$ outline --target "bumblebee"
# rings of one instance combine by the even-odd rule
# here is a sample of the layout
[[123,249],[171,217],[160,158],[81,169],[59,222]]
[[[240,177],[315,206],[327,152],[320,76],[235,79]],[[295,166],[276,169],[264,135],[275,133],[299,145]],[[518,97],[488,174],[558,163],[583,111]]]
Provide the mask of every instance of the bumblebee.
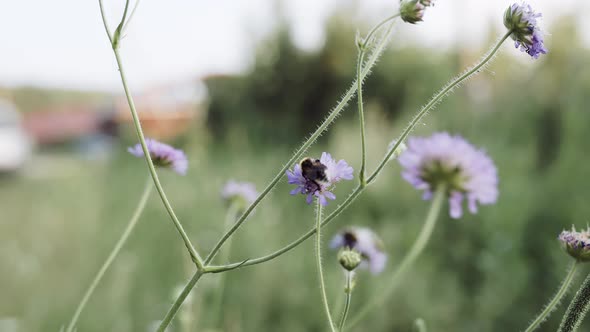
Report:
[[309,181],[314,182],[319,188],[321,184],[324,184],[328,182],[328,178],[326,173],[327,167],[321,163],[319,159],[314,159],[307,157],[300,162],[301,169],[303,177]]

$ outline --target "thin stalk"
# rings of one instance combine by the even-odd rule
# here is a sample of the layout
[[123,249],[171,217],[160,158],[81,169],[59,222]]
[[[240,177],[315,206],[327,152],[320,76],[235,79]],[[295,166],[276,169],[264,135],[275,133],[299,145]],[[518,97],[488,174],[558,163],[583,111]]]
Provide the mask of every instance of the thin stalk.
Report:
[[348,314],[350,306],[352,294],[352,284],[353,272],[349,271],[347,271],[346,276],[346,286],[345,291],[346,295],[345,304],[342,316],[339,325],[338,330],[339,332],[343,332],[344,330],[345,324]]
[[359,185],[362,187],[366,186],[366,160],[367,156],[366,149],[366,140],[365,125],[363,103],[363,92],[362,88],[363,82],[362,70],[367,47],[371,42],[371,38],[378,29],[388,22],[399,16],[401,14],[397,13],[382,21],[372,29],[364,40],[358,40],[359,53],[358,57],[356,74],[357,74],[356,80],[357,86],[357,100],[358,108],[361,143],[361,165],[359,173]]
[[[286,170],[299,160],[306,151],[340,114],[349,101],[354,95],[357,89],[357,85],[355,82],[348,90],[344,96],[318,128],[301,146],[284,165],[267,186],[256,199],[244,212],[233,226],[222,237],[217,243],[205,259],[205,264],[208,265],[223,245],[232,234],[239,229],[246,219],[255,208],[277,184],[284,176]],[[360,76],[364,79],[368,74],[387,44],[393,26],[390,26],[377,45],[369,58]]]
[[[149,150],[148,150],[138,114],[131,94],[127,82],[121,58],[118,49],[118,42],[117,38],[111,39],[106,21],[103,22],[107,33],[113,45],[113,50],[119,70],[120,76],[128,104],[131,112],[136,133],[141,145],[148,168],[159,195],[170,217],[181,237],[190,255],[192,260],[200,271],[204,266],[201,258],[193,246],[188,236],[184,230],[173,209],[167,198],[159,179],[154,165],[151,159]],[[105,16],[103,11],[102,0],[99,0],[101,13],[104,20]]]
[[139,220],[139,218],[145,207],[150,194],[152,190],[152,186],[151,179],[148,179],[138,204],[134,211],[132,216],[121,236],[111,251],[106,260],[100,268],[77,307],[71,320],[65,332],[72,332],[74,329],[81,313],[104,275],[120,251]]
[[424,224],[416,240],[409,251],[405,256],[397,269],[392,276],[388,285],[372,298],[370,302],[362,307],[361,311],[351,320],[350,327],[356,324],[376,307],[384,302],[392,293],[397,287],[405,274],[415,262],[426,246],[430,238],[441,210],[441,208],[446,197],[446,190],[445,186],[439,186],[435,192],[430,209],[428,213]]
[[536,318],[533,320],[525,331],[525,332],[529,332],[533,331],[539,327],[547,318],[552,311],[556,309],[562,298],[567,292],[571,283],[574,278],[576,270],[579,264],[576,260],[571,265],[566,276],[561,285],[561,286],[555,295]]
[[376,177],[384,167],[398,148],[404,141],[412,130],[431,109],[436,105],[449,93],[456,87],[466,80],[479,73],[481,68],[492,59],[506,39],[510,36],[513,30],[509,30],[492,48],[482,60],[473,67],[446,85],[443,89],[433,96],[429,102],[416,114],[404,131],[373,173],[366,182],[370,183],[375,180]]
[[359,173],[359,185],[364,188],[366,185],[365,172],[366,174],[366,141],[365,126],[363,104],[363,98],[362,86],[363,82],[362,77],[362,68],[364,53],[364,46],[360,46],[359,53],[357,64],[357,98],[359,121],[361,141],[361,165]]
[[317,201],[316,216],[316,243],[315,250],[318,273],[320,288],[322,297],[322,301],[329,325],[332,332],[336,332],[336,330],[331,314],[329,306],[328,301],[324,278],[321,253],[321,232],[322,210],[322,206],[318,197]]
[[170,309],[169,309],[157,330],[157,332],[164,332],[171,322],[183,303],[186,298],[194,288],[196,284],[206,271],[198,269],[196,273],[192,276],[188,283],[186,284],[181,293],[178,297],[174,302]]
[[[485,58],[472,68],[455,80],[446,85],[443,89],[432,98],[430,102],[423,107],[420,112],[416,114],[411,122],[402,133],[396,143],[383,157],[379,165],[367,179],[367,186],[374,182],[376,178],[404,140],[422,118],[430,110],[445,96],[454,88],[473,75],[477,73],[479,69],[492,59],[494,54],[497,52],[502,43],[506,40],[510,33],[506,33],[500,40],[490,51]],[[254,259],[248,259],[246,262],[234,263],[222,266],[211,266],[212,271],[220,271],[232,269],[238,266],[242,267],[254,265],[266,262],[280,256],[285,253],[293,249],[313,235],[316,230],[312,227],[308,232],[284,247],[270,254]],[[357,186],[351,193],[344,202],[340,205],[322,222],[323,227],[330,222],[354,201],[366,187]]]
[[578,330],[590,307],[590,275],[588,275],[575,295],[568,307],[559,327],[558,332],[573,332]]

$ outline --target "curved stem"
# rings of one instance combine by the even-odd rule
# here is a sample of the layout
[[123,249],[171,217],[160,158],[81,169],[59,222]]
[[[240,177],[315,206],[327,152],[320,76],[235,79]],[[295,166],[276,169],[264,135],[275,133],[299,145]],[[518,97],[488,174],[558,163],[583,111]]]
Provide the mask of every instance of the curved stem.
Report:
[[559,327],[558,332],[572,332],[577,330],[580,326],[584,318],[590,307],[590,274],[586,279],[585,279],[580,288],[576,293],[573,299],[569,305],[565,314],[561,322]]
[[339,325],[338,330],[339,332],[343,332],[344,330],[345,323],[347,318],[350,306],[353,288],[352,290],[352,284],[353,272],[349,271],[347,271],[346,276],[346,289],[345,287],[346,297],[345,302],[344,309]]
[[[271,181],[268,186],[264,189],[256,199],[245,211],[231,229],[228,230],[217,243],[205,259],[205,264],[209,264],[228,238],[239,228],[254,209],[276,185],[284,176],[286,170],[299,160],[303,154],[329,126],[338,116],[347,104],[349,100],[353,97],[357,89],[357,85],[355,82],[348,90],[344,96],[318,128],[302,145],[284,165]],[[373,51],[365,66],[361,76],[365,78],[368,74],[387,44],[391,30],[391,25]]]
[[176,314],[180,308],[186,298],[190,293],[193,289],[195,285],[199,280],[205,272],[202,270],[198,269],[185,286],[180,294],[166,314],[160,325],[157,330],[157,332],[164,332],[169,325]]
[[316,216],[316,252],[315,252],[321,293],[323,305],[325,310],[330,329],[332,332],[336,332],[335,326],[331,315],[326,291],[323,270],[321,252],[321,232],[322,210],[322,206],[318,197],[317,201]]
[[357,63],[357,76],[356,80],[357,86],[357,100],[358,108],[361,143],[361,164],[359,174],[359,185],[362,187],[366,186],[366,178],[365,180],[366,172],[366,140],[365,125],[363,103],[363,92],[362,88],[363,82],[362,70],[366,48],[371,43],[371,39],[374,33],[382,26],[400,15],[401,14],[397,13],[384,20],[378,24],[372,29],[364,40],[358,41],[359,53]]
[[139,218],[144,209],[152,189],[151,179],[148,179],[138,204],[133,214],[121,236],[111,251],[109,255],[97,273],[94,278],[77,307],[71,320],[65,332],[72,332],[74,329],[81,313],[97,286],[125,243],[139,220]]
[[441,208],[446,197],[446,190],[445,186],[439,186],[435,192],[433,200],[425,222],[415,242],[398,267],[391,278],[389,284],[381,291],[372,298],[371,302],[363,306],[361,310],[351,321],[350,326],[352,326],[359,322],[361,319],[377,306],[383,303],[397,287],[405,274],[423,251],[430,238],[441,210]]
[[416,114],[404,131],[373,173],[366,182],[370,183],[375,180],[376,177],[387,163],[398,148],[404,141],[412,130],[431,109],[436,105],[449,93],[456,87],[466,80],[479,73],[481,68],[492,59],[506,39],[509,37],[512,32],[510,29],[492,48],[481,61],[458,77],[443,87],[443,89],[433,96],[429,102]]
[[[151,159],[149,151],[146,144],[144,135],[136,108],[126,80],[124,69],[117,45],[118,45],[116,38],[113,38],[113,50],[119,70],[120,77],[131,113],[135,129],[143,151],[147,166],[162,202],[181,237],[193,261],[199,270],[203,269],[203,263],[198,253],[195,249],[174,212],[173,208],[169,202],[162,186],[160,182],[154,165]],[[99,0],[102,17],[105,18],[101,0]],[[109,34],[106,21],[104,21],[106,32]]]
[[[401,144],[425,114],[455,87],[473,75],[490,60],[511,33],[507,33],[500,40],[483,59],[478,64],[455,80],[450,83],[431,99],[431,101],[415,116],[410,124],[405,129],[400,136],[396,143],[384,156],[379,165],[367,179],[367,185],[371,184],[376,178]],[[223,266],[214,267],[217,271],[221,271],[225,269],[232,269],[239,265],[242,267],[254,265],[266,262],[280,256],[285,253],[293,249],[313,235],[317,231],[313,228],[299,238],[282,248],[270,254],[258,258],[246,260],[246,262],[234,263]],[[332,213],[326,219],[321,225],[325,225],[331,221],[343,210],[354,201],[365,188],[358,185],[351,193],[343,203]]]
[[366,170],[366,141],[365,126],[363,104],[363,96],[362,87],[363,81],[361,73],[364,55],[364,45],[360,46],[357,64],[357,99],[359,119],[360,132],[361,140],[361,165],[359,173],[359,185],[362,187],[366,186],[365,174]]
[[524,332],[530,332],[538,328],[542,322],[544,322],[552,311],[555,310],[561,299],[566,293],[570,286],[575,274],[578,265],[579,265],[577,261],[571,264],[571,266],[568,271],[568,272],[559,289],[555,295],[542,311],[530,324]]

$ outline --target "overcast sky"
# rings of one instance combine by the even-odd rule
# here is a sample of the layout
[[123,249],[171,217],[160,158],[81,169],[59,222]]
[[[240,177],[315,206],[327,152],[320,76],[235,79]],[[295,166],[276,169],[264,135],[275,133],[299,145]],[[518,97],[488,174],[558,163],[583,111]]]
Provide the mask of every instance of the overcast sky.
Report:
[[[276,23],[275,10],[278,0],[142,0],[131,25],[122,43],[122,53],[132,89],[143,89],[155,85],[182,81],[208,74],[240,72],[250,64],[254,45],[272,30]],[[0,85],[30,85],[115,91],[121,88],[115,62],[101,22],[97,0],[0,0]],[[460,44],[477,44],[493,23],[500,29],[503,12],[511,1],[469,0],[437,0],[434,8],[428,9],[424,22],[415,26],[402,25],[397,33],[402,42],[412,39],[429,46],[438,47]],[[292,26],[298,46],[308,49],[318,48],[323,42],[322,25],[337,5],[349,4],[353,0],[284,0],[282,5]],[[590,2],[569,0],[531,0],[533,7],[544,14],[545,27],[562,14],[575,13],[583,30],[586,43],[590,45],[590,24],[584,18],[590,14]],[[390,15],[397,7],[397,0],[359,0],[359,17],[375,22]],[[104,0],[113,31],[123,8],[124,0]]]

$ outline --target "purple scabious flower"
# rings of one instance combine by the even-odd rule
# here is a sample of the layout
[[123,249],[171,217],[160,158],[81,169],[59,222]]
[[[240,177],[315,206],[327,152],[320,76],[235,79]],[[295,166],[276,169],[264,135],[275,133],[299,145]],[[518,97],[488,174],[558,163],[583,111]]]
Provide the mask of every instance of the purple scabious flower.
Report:
[[330,243],[331,249],[346,248],[352,249],[360,253],[362,257],[361,268],[367,268],[374,274],[378,274],[384,270],[387,260],[387,255],[384,251],[382,241],[373,231],[368,228],[362,227],[351,227],[346,229],[334,236]]
[[582,262],[586,262],[590,261],[590,228],[588,228],[584,231],[577,232],[573,226],[571,231],[562,231],[558,238],[562,245],[565,251],[571,256],[577,260]]
[[[318,198],[323,206],[328,205],[328,199],[333,200],[337,197],[330,191],[334,184],[343,180],[351,180],[353,177],[353,168],[347,164],[344,160],[335,161],[329,153],[323,152],[320,159],[315,161],[309,158],[303,159],[310,164],[307,166],[304,162],[294,165],[293,170],[287,170],[286,174],[288,178],[288,183],[297,185],[298,186],[289,193],[292,195],[301,194],[306,195],[306,203],[311,204],[314,196]],[[305,169],[301,167],[304,165]]]
[[[170,168],[180,175],[185,175],[188,168],[188,161],[185,153],[181,150],[153,139],[147,138],[145,141],[148,150],[150,154],[151,159],[155,166],[161,167]],[[141,144],[138,143],[134,146],[128,148],[128,152],[137,157],[144,157],[144,153]]]
[[467,198],[468,208],[471,213],[477,213],[477,203],[486,205],[495,203],[498,195],[498,181],[497,170],[493,162],[484,151],[477,149],[460,136],[454,136],[444,133],[436,133],[429,137],[413,137],[408,140],[408,149],[400,155],[398,159],[403,168],[402,177],[417,189],[424,191],[423,199],[431,199],[433,193],[439,185],[444,185],[449,199],[451,217],[456,219],[462,217],[462,201]]
[[546,54],[547,50],[544,46],[543,33],[538,25],[537,19],[543,15],[539,13],[535,13],[531,6],[524,2],[520,4],[514,3],[505,11],[504,18],[504,25],[512,32],[511,37],[515,42],[515,47],[520,49],[536,59],[542,54]]
[[259,194],[256,189],[254,183],[244,182],[238,182],[233,180],[229,180],[224,186],[221,192],[221,197],[227,202],[231,204],[237,204],[241,209],[245,209],[249,206],[255,201]]

